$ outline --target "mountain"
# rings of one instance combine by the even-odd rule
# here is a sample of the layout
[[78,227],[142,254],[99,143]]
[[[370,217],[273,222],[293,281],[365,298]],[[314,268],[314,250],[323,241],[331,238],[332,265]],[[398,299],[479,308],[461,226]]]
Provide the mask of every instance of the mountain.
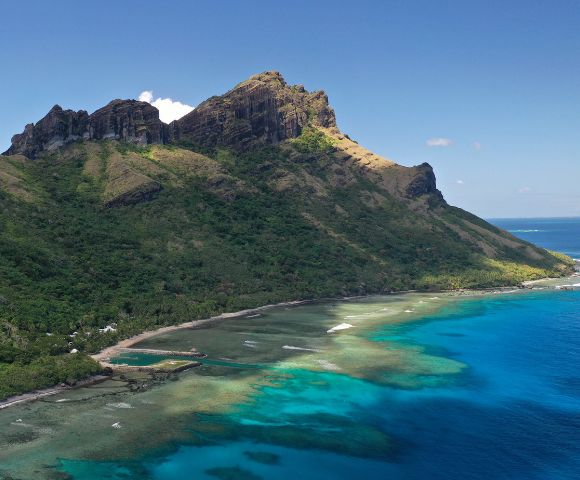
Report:
[[[244,81],[225,94],[208,99],[184,117],[168,125],[160,121],[156,107],[134,100],[115,100],[95,112],[64,110],[57,105],[38,123],[27,125],[0,159],[0,397],[39,386],[74,379],[98,369],[83,353],[67,354],[72,348],[88,353],[144,329],[278,301],[403,290],[499,286],[571,271],[571,260],[522,241],[467,212],[447,204],[438,188],[431,166],[403,167],[366,149],[340,131],[325,92],[307,92],[302,85],[288,85],[278,72],[265,72]],[[101,334],[98,329],[115,323],[117,331]]]

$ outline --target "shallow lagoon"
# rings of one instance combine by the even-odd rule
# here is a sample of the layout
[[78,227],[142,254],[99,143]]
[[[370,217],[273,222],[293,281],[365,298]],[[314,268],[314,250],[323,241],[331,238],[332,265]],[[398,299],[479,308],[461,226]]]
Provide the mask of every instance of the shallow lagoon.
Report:
[[[298,474],[312,479],[345,478],[363,474],[369,478],[448,478],[572,479],[580,470],[580,380],[578,373],[580,353],[580,292],[546,290],[470,297],[418,294],[369,298],[274,309],[255,317],[233,319],[152,338],[134,347],[185,350],[195,347],[209,355],[201,367],[175,375],[136,374],[132,382],[119,378],[0,412],[0,468],[18,478],[131,479],[217,479],[295,478]],[[118,360],[122,363],[159,361],[134,354]],[[343,322],[354,326],[331,334],[326,331]]]

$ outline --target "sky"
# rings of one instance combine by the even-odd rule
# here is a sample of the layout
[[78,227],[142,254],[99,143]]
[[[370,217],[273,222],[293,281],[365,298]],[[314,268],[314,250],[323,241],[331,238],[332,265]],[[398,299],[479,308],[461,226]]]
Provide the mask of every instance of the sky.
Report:
[[364,146],[405,166],[429,162],[434,168],[438,184],[448,202],[486,218],[513,217],[580,216],[580,0],[293,0],[166,0],[101,0],[97,2],[27,0],[4,0],[0,25],[0,152],[8,148],[11,136],[44,116],[53,105],[92,112],[115,98],[140,98],[160,107],[163,120],[183,114],[210,96],[220,94],[257,72],[279,70],[290,84],[302,84],[309,90],[325,89],[336,112],[339,128]]

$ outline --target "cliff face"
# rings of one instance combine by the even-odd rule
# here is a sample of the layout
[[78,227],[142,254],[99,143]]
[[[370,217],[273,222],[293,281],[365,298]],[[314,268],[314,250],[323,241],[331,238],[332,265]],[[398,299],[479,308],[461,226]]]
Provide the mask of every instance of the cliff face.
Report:
[[62,146],[67,143],[73,141],[83,138],[89,138],[88,133],[88,113],[82,110],[77,112],[70,110],[63,110],[59,105],[55,105],[48,113],[48,114],[35,124],[27,124],[22,134],[17,134],[12,137],[12,146],[4,153],[7,155],[22,154],[30,158],[34,158],[43,151],[51,151]]
[[148,103],[134,100],[114,100],[104,107],[96,111],[89,117],[88,128],[88,135],[90,139],[110,139],[121,140],[140,145],[155,143],[165,143],[165,125],[159,118],[159,113],[157,109]]
[[[72,332],[84,332],[78,350],[100,350],[103,336],[97,330],[115,321],[122,336],[148,328],[291,299],[318,298],[390,292],[395,290],[497,286],[570,272],[572,261],[528,244],[470,214],[447,204],[438,190],[433,169],[427,164],[406,168],[363,147],[337,129],[334,113],[324,92],[309,93],[301,86],[289,86],[276,71],[251,77],[222,96],[211,98],[170,126],[161,122],[156,107],[133,100],[117,100],[89,115],[55,106],[46,116],[14,137],[7,156],[0,157],[0,349],[15,359],[69,352]],[[32,377],[38,377],[38,364],[34,361]]]
[[55,105],[46,116],[35,124],[26,125],[24,132],[13,136],[11,146],[4,155],[22,154],[30,158],[35,158],[44,151],[50,152],[67,144],[79,140],[93,140],[110,139],[121,140],[140,145],[164,142],[166,126],[159,120],[159,111],[148,103],[132,100],[115,100],[90,115],[85,111],[63,110],[59,105]]
[[333,141],[335,157],[371,180],[379,182],[393,195],[413,199],[428,195],[439,201],[443,201],[436,187],[435,177],[429,164],[409,168],[397,165],[393,162],[369,151],[341,133],[337,127],[334,111],[329,105],[327,95],[322,91],[309,92],[301,85],[289,85],[278,72],[266,72],[254,76],[238,85],[223,95],[207,99],[186,116],[168,125],[160,121],[158,109],[147,103],[133,100],[115,100],[90,115],[83,111],[64,110],[57,104],[39,123],[27,125],[23,133],[14,136],[7,155],[21,154],[33,159],[45,152],[51,152],[77,140],[119,140],[139,145],[178,143],[213,149],[221,146],[237,152],[245,152],[264,145],[277,145],[299,138],[306,128],[314,129]]
[[320,91],[309,93],[301,85],[289,86],[279,72],[267,72],[251,77],[223,95],[210,98],[184,117],[167,125],[160,121],[157,109],[148,103],[131,100],[115,100],[90,115],[83,111],[64,110],[57,104],[41,121],[26,126],[24,132],[13,137],[11,147],[5,154],[23,154],[32,159],[44,151],[51,151],[68,143],[81,139],[91,140],[108,139],[121,140],[140,145],[184,141],[206,147],[228,147],[241,150],[264,144],[277,144],[284,140],[298,137],[305,126],[336,127],[335,115],[324,92]]
[[298,137],[306,125],[326,127],[337,127],[333,109],[329,106],[326,94],[321,91],[309,93],[301,85],[289,86],[278,72],[267,72],[252,77],[221,96],[208,99],[187,115],[170,124],[171,139],[189,141],[195,144],[207,147],[224,146],[243,149],[262,144],[277,144],[284,140]]

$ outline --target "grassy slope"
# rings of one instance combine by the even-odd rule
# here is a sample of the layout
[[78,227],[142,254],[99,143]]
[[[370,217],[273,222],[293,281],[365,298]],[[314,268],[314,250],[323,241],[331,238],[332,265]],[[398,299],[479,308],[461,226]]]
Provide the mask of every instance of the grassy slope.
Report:
[[[312,134],[295,141],[291,148],[270,147],[236,157],[229,151],[209,152],[211,159],[174,147],[152,147],[140,150],[117,143],[77,144],[59,153],[33,162],[18,160],[18,173],[26,182],[26,194],[0,187],[0,397],[92,373],[98,368],[82,355],[61,355],[72,349],[92,352],[120,338],[157,325],[171,324],[233,310],[285,300],[380,292],[412,288],[449,288],[501,285],[563,272],[567,262],[538,250],[536,260],[523,250],[531,248],[519,242],[517,249],[496,243],[472,228],[469,238],[487,243],[498,252],[493,260],[461,238],[452,227],[466,228],[465,220],[482,228],[492,228],[465,212],[446,206],[415,211],[354,171],[347,186],[333,187],[332,167],[335,163],[330,142]],[[128,198],[138,198],[140,185],[152,200],[128,206],[103,207],[113,197],[133,188]],[[116,322],[118,333],[101,335],[95,329]],[[164,188],[155,194],[148,190],[153,182]],[[73,340],[68,335],[74,331],[80,332]]]

